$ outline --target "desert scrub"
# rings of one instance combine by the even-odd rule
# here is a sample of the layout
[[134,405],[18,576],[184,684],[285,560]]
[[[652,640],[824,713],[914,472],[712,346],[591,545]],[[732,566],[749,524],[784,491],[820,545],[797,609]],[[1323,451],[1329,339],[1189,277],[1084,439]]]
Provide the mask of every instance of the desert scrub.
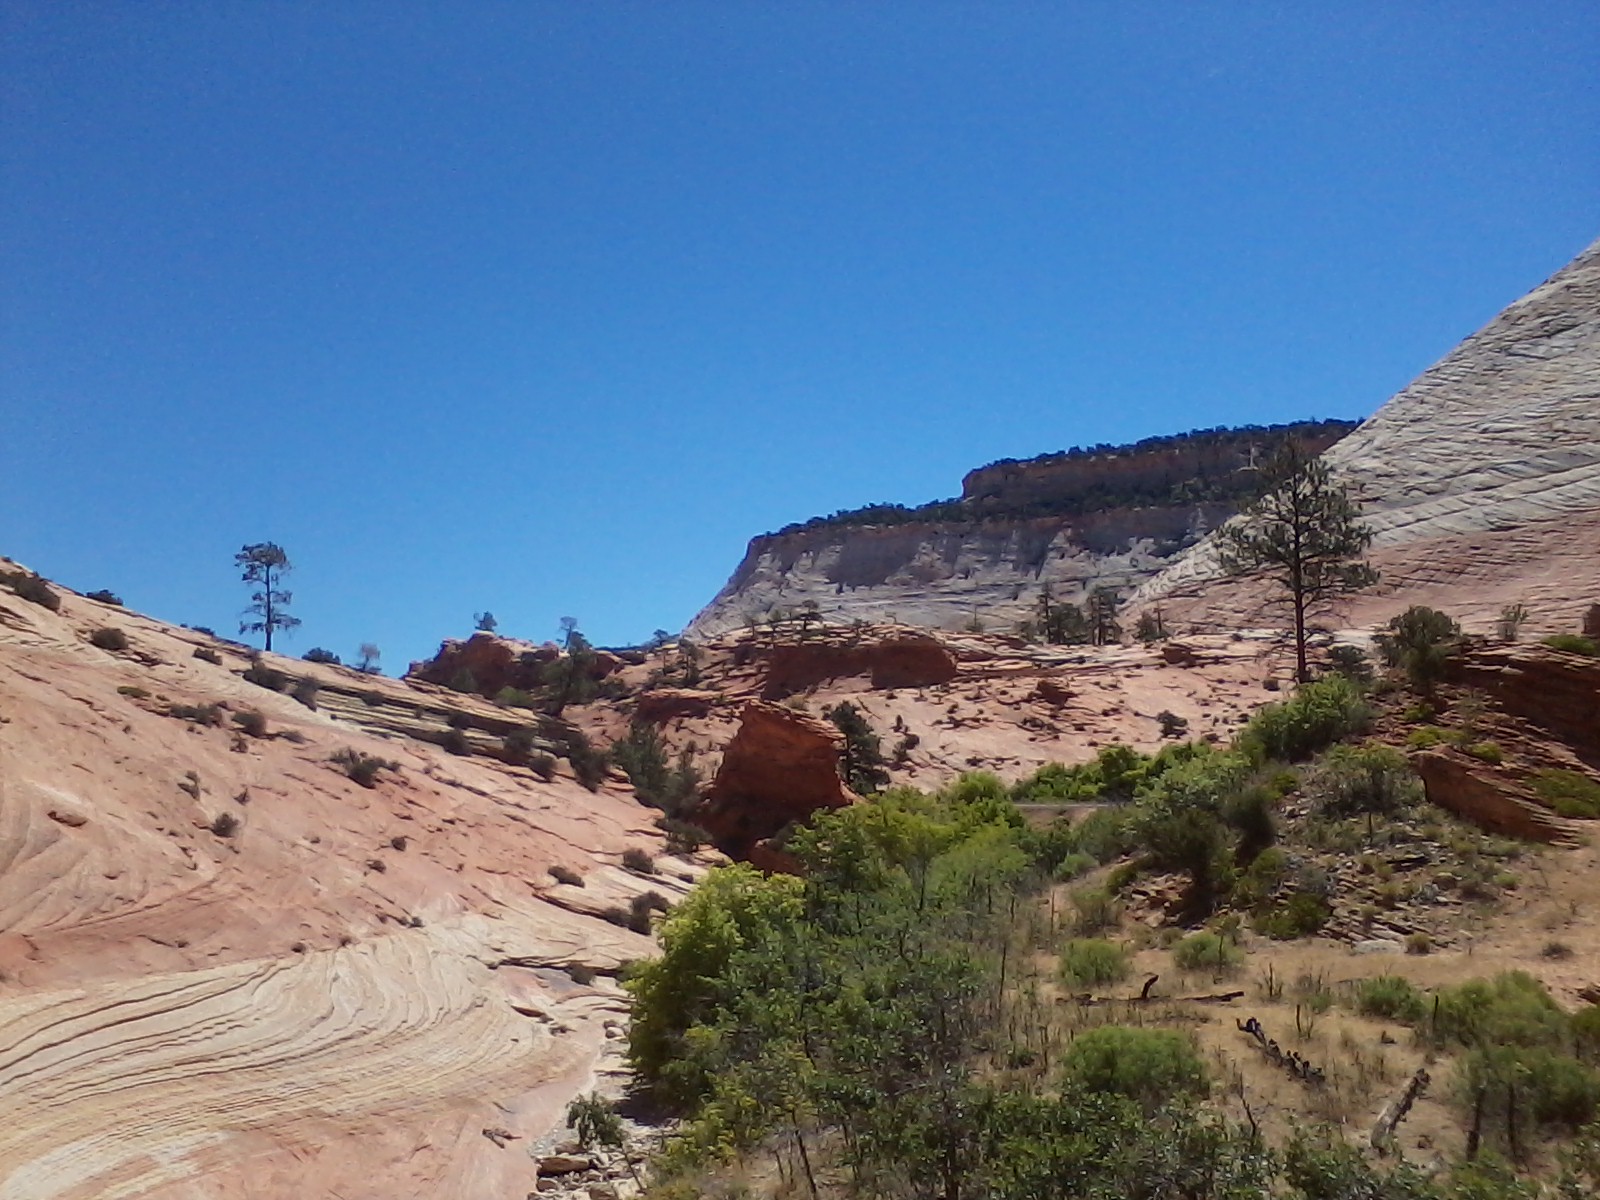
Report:
[[548,873],[560,884],[578,887],[584,887],[584,877],[572,869],[559,865],[553,865],[548,868]]
[[1084,938],[1069,941],[1063,946],[1060,956],[1060,978],[1067,987],[1086,988],[1118,982],[1127,977],[1129,968],[1126,953],[1121,945],[1104,939]]
[[1366,730],[1372,720],[1372,711],[1359,684],[1344,676],[1334,675],[1301,686],[1289,700],[1265,706],[1251,719],[1240,733],[1237,744],[1255,762],[1278,760],[1291,762],[1304,760],[1333,743]]
[[1104,1026],[1078,1034],[1064,1055],[1063,1076],[1066,1081],[1090,1091],[1120,1094],[1152,1111],[1167,1101],[1181,1097],[1202,1097],[1209,1089],[1207,1074],[1192,1037],[1175,1030]]
[[1294,893],[1281,903],[1266,908],[1255,916],[1253,923],[1256,930],[1266,936],[1278,940],[1292,940],[1312,935],[1321,929],[1331,917],[1331,910],[1326,900],[1310,892],[1300,891]]
[[126,634],[122,629],[114,627],[102,627],[93,631],[89,638],[90,643],[97,648],[111,652],[125,651],[130,644]]
[[1338,817],[1372,813],[1393,813],[1413,806],[1423,799],[1423,787],[1404,755],[1391,747],[1376,743],[1341,745],[1329,750],[1319,761],[1307,780],[1305,790],[1320,812]]
[[176,719],[187,720],[199,725],[208,726],[218,726],[222,724],[223,712],[221,705],[213,703],[202,705],[174,704],[168,707],[167,715]]
[[1470,744],[1465,747],[1465,752],[1472,757],[1492,765],[1500,765],[1504,760],[1504,755],[1501,747],[1491,739]]
[[1192,972],[1209,971],[1219,974],[1227,974],[1237,970],[1243,962],[1243,955],[1238,946],[1228,939],[1214,932],[1200,932],[1184,938],[1174,945],[1171,952],[1174,963],[1179,969]]
[[622,853],[621,862],[624,868],[639,874],[650,875],[655,873],[655,861],[646,851],[631,846]]
[[59,597],[42,577],[27,571],[20,570],[13,572],[0,572],[0,583],[6,584],[19,598],[41,606],[53,612],[59,611],[61,602]]
[[376,787],[378,772],[384,769],[398,770],[398,764],[345,747],[331,756],[330,762],[344,771],[349,778],[366,788]]
[[235,714],[233,718],[235,725],[243,732],[249,736],[257,738],[265,737],[268,729],[266,717],[260,711],[251,709],[241,711]]
[[1093,935],[1116,926],[1121,916],[1121,906],[1110,892],[1103,888],[1083,888],[1072,893],[1071,900],[1074,911],[1072,923],[1074,931],[1080,935]]
[[1531,788],[1540,799],[1561,816],[1579,819],[1600,819],[1600,783],[1577,771],[1562,769],[1544,769],[1534,773],[1530,780]]

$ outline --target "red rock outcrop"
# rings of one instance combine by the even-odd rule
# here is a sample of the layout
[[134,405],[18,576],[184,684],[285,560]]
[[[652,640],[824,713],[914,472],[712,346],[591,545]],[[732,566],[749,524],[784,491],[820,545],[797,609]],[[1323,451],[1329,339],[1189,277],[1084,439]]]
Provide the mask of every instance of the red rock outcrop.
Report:
[[1462,753],[1436,748],[1411,755],[1411,764],[1423,781],[1428,800],[1485,829],[1523,839],[1567,845],[1578,845],[1582,838],[1577,824],[1556,815],[1537,801],[1532,792],[1489,765]]
[[805,641],[788,642],[755,652],[764,662],[763,699],[780,699],[833,679],[866,676],[877,689],[930,686],[951,681],[959,671],[955,655],[938,639],[925,633],[906,631],[863,641],[852,631],[824,631]]
[[720,699],[716,692],[682,688],[659,688],[639,694],[634,712],[635,719],[658,724],[681,718],[699,718],[707,716]]
[[742,710],[740,727],[726,748],[721,766],[691,819],[709,832],[724,851],[737,858],[751,858],[759,845],[795,821],[803,821],[819,810],[841,808],[860,800],[840,778],[839,763],[844,744],[843,736],[830,723],[766,702],[752,701]]
[[1505,712],[1547,730],[1569,746],[1581,759],[1600,767],[1600,660],[1538,646],[1485,647],[1472,649],[1452,664],[1451,679],[1485,691]]
[[[444,641],[434,659],[410,664],[405,678],[455,687],[465,672],[470,674],[476,693],[493,697],[506,687],[532,692],[542,685],[544,668],[561,657],[562,651],[553,643],[538,644],[500,637],[492,633],[478,631],[466,640],[452,639]],[[622,659],[606,651],[594,651],[590,677],[599,681],[622,667]]]

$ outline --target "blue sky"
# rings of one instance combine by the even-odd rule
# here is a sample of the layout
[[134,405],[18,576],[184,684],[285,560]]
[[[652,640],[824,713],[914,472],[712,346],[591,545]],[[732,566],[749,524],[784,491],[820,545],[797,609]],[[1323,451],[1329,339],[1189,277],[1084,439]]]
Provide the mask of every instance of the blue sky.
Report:
[[544,639],[568,613],[605,644],[679,627],[723,584],[753,534],[841,507],[952,496],[965,470],[992,460],[1219,424],[1363,415],[1600,233],[1600,26],[1592,4],[816,3],[8,3],[0,10],[0,550],[77,589],[110,588],[154,615],[232,632],[246,595],[231,562],[241,543],[275,539],[291,553],[300,630],[288,651],[377,640],[394,670],[492,608],[506,632]]

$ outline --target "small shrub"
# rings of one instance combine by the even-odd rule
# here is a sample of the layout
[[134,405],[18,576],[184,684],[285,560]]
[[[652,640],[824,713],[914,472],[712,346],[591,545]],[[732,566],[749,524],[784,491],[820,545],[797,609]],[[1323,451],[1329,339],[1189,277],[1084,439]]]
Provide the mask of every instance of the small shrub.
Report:
[[267,733],[267,719],[259,710],[244,710],[234,714],[233,721],[248,736],[259,738],[265,737]]
[[248,682],[275,692],[284,692],[290,685],[289,677],[283,672],[266,666],[261,660],[257,659],[251,663],[242,676]]
[[1308,778],[1307,793],[1323,813],[1337,817],[1374,813],[1393,813],[1421,802],[1423,795],[1422,785],[1403,754],[1388,746],[1374,743],[1360,746],[1337,745],[1322,758]]
[[59,597],[42,577],[25,571],[19,571],[8,573],[0,573],[0,582],[7,584],[20,599],[39,605],[53,612],[59,611],[61,602]]
[[1194,972],[1209,971],[1219,974],[1228,974],[1238,969],[1244,959],[1239,948],[1229,940],[1214,932],[1200,932],[1184,938],[1173,946],[1171,952],[1174,963],[1181,970]]
[[502,751],[506,762],[519,765],[527,763],[534,747],[535,739],[533,730],[525,728],[511,730],[502,740]]
[[102,589],[86,594],[86,598],[103,604],[117,607],[123,607],[124,601],[112,591]]
[[655,820],[656,827],[666,834],[665,849],[668,854],[680,856],[692,854],[712,840],[709,832],[697,825],[678,818],[664,816]]
[[316,702],[320,685],[308,676],[295,681],[292,692],[292,698],[314,712],[317,707]]
[[464,732],[457,728],[448,728],[440,738],[439,743],[447,752],[459,756],[468,756],[471,752],[470,745]]
[[1331,669],[1336,673],[1359,683],[1368,683],[1373,677],[1373,667],[1367,654],[1359,647],[1347,644],[1338,644],[1331,648],[1328,656]]
[[1561,816],[1579,819],[1600,819],[1600,783],[1577,771],[1561,769],[1545,769],[1535,772],[1530,781],[1535,794]]
[[586,736],[581,731],[573,730],[568,739],[568,760],[579,783],[591,791],[597,791],[604,780],[608,761],[607,755],[595,749]]
[[496,703],[503,707],[515,707],[533,710],[538,707],[538,699],[533,693],[507,685],[501,689],[494,698]]
[[1522,625],[1528,620],[1529,612],[1521,602],[1502,607],[1497,629],[1500,639],[1508,644],[1518,640]]
[[583,876],[567,867],[558,864],[548,867],[548,873],[559,883],[565,885],[579,887],[585,886]]
[[1542,957],[1554,961],[1563,961],[1569,959],[1573,956],[1573,949],[1569,944],[1559,940],[1550,940],[1545,943],[1541,950]]
[[208,647],[194,647],[192,657],[215,665],[219,665],[223,662],[220,653]]
[[203,705],[174,704],[168,706],[167,715],[179,719],[187,720],[199,725],[208,726],[218,726],[222,724],[223,710],[219,704],[212,703]]
[[1057,862],[1052,872],[1053,878],[1058,881],[1065,882],[1078,878],[1096,866],[1096,860],[1090,855],[1076,851],[1068,853]]
[[1121,916],[1121,906],[1110,892],[1103,888],[1085,888],[1072,893],[1071,899],[1074,909],[1073,930],[1081,935],[1092,935],[1117,926]]
[[527,765],[546,782],[554,777],[557,759],[549,753],[538,753],[530,756]]
[[1203,1097],[1208,1090],[1207,1072],[1191,1037],[1175,1030],[1104,1026],[1079,1034],[1065,1052],[1062,1074],[1067,1082],[1092,1091],[1124,1095],[1150,1111],[1177,1097]]
[[1164,710],[1157,714],[1156,719],[1160,727],[1161,736],[1165,739],[1173,739],[1181,737],[1188,732],[1189,724],[1187,719],[1179,716],[1168,710]]
[[93,630],[88,641],[97,648],[111,652],[118,652],[125,651],[129,645],[129,641],[124,631],[114,627],[104,627]]
[[209,825],[210,832],[219,837],[230,838],[237,832],[240,823],[238,817],[233,813],[224,811],[213,818]]
[[1600,642],[1586,636],[1571,634],[1558,634],[1544,638],[1542,644],[1549,648],[1568,653],[1591,657],[1600,656]]
[[1406,953],[1412,955],[1426,955],[1431,953],[1433,946],[1431,936],[1425,932],[1417,931],[1406,936],[1404,944]]
[[1365,730],[1371,722],[1372,711],[1358,685],[1344,676],[1331,676],[1301,686],[1289,700],[1265,706],[1254,715],[1239,735],[1238,744],[1253,761],[1302,761],[1335,742]]
[[1101,939],[1085,938],[1068,941],[1060,953],[1060,975],[1064,984],[1070,987],[1087,988],[1118,982],[1127,977],[1129,968],[1125,949],[1116,943]]
[[655,861],[646,851],[635,847],[630,847],[623,852],[621,862],[625,869],[644,875],[653,875],[655,871]]
[[394,766],[377,757],[368,755],[350,748],[337,751],[329,760],[343,770],[349,778],[366,788],[375,788],[379,770]]
[[1459,642],[1460,632],[1458,624],[1446,614],[1425,606],[1413,606],[1390,620],[1384,630],[1375,634],[1374,641],[1386,665],[1404,669],[1412,683],[1427,695],[1443,674],[1445,665]]
[[341,665],[340,656],[330,651],[320,647],[314,647],[306,652],[302,657],[304,661],[316,664],[331,665]]
[[476,678],[470,669],[463,667],[455,673],[447,685],[453,690],[463,693],[475,693],[479,691],[479,687]]
[[1356,1010],[1364,1015],[1411,1024],[1419,1023],[1426,1016],[1427,1007],[1424,997],[1404,976],[1383,975],[1360,981],[1356,988]]
[[1253,924],[1257,931],[1276,940],[1292,940],[1312,935],[1321,929],[1332,916],[1328,902],[1320,896],[1307,892],[1294,892],[1282,904],[1271,907],[1257,916]]
[[117,688],[118,694],[134,699],[142,699],[147,698],[150,694],[145,688],[135,685],[124,685]]
[[1460,1067],[1462,1099],[1484,1096],[1484,1112],[1502,1115],[1512,1106],[1538,1123],[1577,1129],[1589,1123],[1600,1108],[1600,1074],[1573,1058],[1544,1047],[1488,1046],[1471,1051]]

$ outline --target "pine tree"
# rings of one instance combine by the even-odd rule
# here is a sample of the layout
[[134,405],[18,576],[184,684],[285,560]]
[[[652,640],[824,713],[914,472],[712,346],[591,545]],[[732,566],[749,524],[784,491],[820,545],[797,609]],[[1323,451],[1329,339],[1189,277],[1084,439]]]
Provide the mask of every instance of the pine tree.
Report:
[[1280,586],[1292,606],[1298,680],[1303,683],[1310,679],[1306,650],[1306,613],[1310,606],[1330,596],[1356,591],[1376,583],[1379,574],[1362,560],[1374,534],[1360,519],[1360,507],[1345,487],[1334,483],[1326,465],[1292,441],[1285,443],[1263,470],[1264,495],[1218,533],[1221,566],[1231,575],[1262,571]]
[[282,586],[282,579],[293,568],[284,550],[273,542],[245,545],[235,557],[236,565],[242,569],[242,581],[260,585],[260,590],[252,593],[251,602],[244,612],[240,627],[240,633],[263,633],[266,652],[272,651],[274,631],[289,631],[302,623],[286,611],[292,599],[292,594]]

